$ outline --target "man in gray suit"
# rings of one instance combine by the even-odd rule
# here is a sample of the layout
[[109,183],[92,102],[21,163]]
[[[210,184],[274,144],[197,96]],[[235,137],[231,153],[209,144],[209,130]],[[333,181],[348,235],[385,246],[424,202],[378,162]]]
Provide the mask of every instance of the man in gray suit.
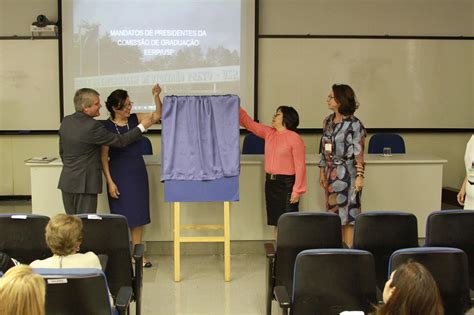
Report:
[[102,192],[102,166],[100,158],[100,145],[106,145],[116,147],[123,147],[142,138],[142,133],[154,123],[151,116],[143,120],[141,124],[121,136],[110,132],[98,121],[92,118],[99,116],[101,107],[99,93],[92,89],[84,88],[76,91],[74,98],[75,113],[65,117],[62,122],[59,132],[60,140],[60,155],[63,163],[63,167],[57,187],[62,191],[63,204],[67,214],[86,213],[95,213],[97,209],[97,194]]

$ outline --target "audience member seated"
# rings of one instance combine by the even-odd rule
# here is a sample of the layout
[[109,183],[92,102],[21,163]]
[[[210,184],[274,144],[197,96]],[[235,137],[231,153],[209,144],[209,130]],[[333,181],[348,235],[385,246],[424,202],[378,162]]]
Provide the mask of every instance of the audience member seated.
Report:
[[443,315],[444,313],[441,297],[437,285],[429,271],[423,265],[412,261],[402,265],[394,271],[392,273],[389,280],[386,282],[383,293],[383,300],[385,304],[377,308],[376,315]]
[[[29,265],[33,268],[94,268],[102,270],[102,266],[97,255],[90,251],[86,253],[78,253],[83,237],[83,227],[82,220],[78,217],[72,215],[58,214],[50,220],[46,227],[45,237],[46,243],[54,255],[42,260],[35,260]],[[109,291],[111,305],[113,305],[113,298]]]
[[9,269],[0,280],[0,314],[5,315],[45,315],[45,282],[41,276],[33,273],[31,267],[24,265],[19,265]]
[[74,216],[63,214],[58,214],[50,220],[46,227],[46,231],[45,235],[47,244],[54,256],[41,260],[35,260],[29,265],[34,268],[93,268],[102,269],[98,256],[92,252],[82,253],[78,253],[82,239],[82,231],[83,227],[81,219]]

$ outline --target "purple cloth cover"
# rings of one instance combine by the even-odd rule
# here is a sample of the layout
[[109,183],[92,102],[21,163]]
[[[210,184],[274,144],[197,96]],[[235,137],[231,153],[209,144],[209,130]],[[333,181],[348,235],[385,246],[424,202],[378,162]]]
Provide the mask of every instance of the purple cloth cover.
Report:
[[169,96],[164,98],[162,116],[161,159],[162,163],[161,180],[165,182],[165,201],[235,201],[239,199],[238,191],[240,166],[239,129],[239,109],[240,101],[238,97],[233,95],[223,96]]
[[219,201],[239,201],[239,176],[235,176],[233,177],[225,177],[215,180],[206,181],[186,180],[171,180],[164,183],[164,197],[165,202],[196,202]]
[[162,140],[161,154],[162,167],[161,180],[210,180],[239,175],[240,167],[239,134],[239,97],[230,95],[224,96],[173,96],[165,97],[163,106],[162,119]]

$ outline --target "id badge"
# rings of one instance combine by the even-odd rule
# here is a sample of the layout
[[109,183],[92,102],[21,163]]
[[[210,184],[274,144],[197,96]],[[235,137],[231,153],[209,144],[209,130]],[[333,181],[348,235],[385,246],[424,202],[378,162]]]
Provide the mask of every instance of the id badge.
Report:
[[325,143],[324,148],[325,152],[332,152],[332,144],[330,143]]

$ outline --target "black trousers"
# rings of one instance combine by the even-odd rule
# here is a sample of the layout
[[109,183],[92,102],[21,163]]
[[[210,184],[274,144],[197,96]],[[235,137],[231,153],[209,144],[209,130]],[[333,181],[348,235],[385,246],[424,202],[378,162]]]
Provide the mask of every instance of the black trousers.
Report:
[[290,204],[290,200],[293,187],[295,180],[295,175],[275,175],[267,174],[265,184],[265,195],[267,215],[267,225],[277,226],[278,220],[281,215],[287,212],[295,212],[299,211],[299,203]]

